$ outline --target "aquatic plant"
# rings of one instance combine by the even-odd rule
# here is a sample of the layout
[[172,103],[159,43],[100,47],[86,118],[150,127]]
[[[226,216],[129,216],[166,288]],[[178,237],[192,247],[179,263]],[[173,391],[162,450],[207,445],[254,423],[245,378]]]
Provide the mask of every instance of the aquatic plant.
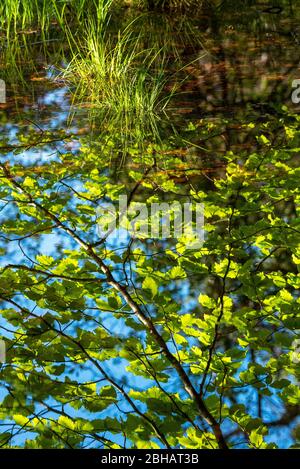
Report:
[[69,39],[73,52],[73,58],[61,75],[73,89],[74,95],[74,104],[84,102],[91,107],[93,113],[105,120],[113,121],[124,134],[134,133],[142,138],[150,130],[155,133],[157,132],[157,120],[160,114],[164,112],[174,90],[164,93],[166,82],[166,57],[163,50],[147,49],[140,49],[141,35],[137,37],[132,31],[129,25],[115,37],[91,24],[85,40],[78,43],[73,35],[69,35]]

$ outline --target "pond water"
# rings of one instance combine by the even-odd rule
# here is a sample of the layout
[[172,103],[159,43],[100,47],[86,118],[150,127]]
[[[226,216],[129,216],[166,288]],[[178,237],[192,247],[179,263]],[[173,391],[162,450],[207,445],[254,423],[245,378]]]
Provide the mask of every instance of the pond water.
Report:
[[[73,418],[98,418],[99,410],[88,397],[82,409],[70,404],[65,383],[63,393],[47,384],[45,376],[63,380],[95,381],[95,359],[127,389],[137,393],[154,385],[158,379],[167,392],[184,396],[176,374],[162,359],[151,358],[159,353],[140,324],[136,325],[123,299],[110,292],[111,285],[86,246],[91,247],[109,265],[117,282],[124,285],[166,336],[170,351],[189,368],[193,385],[205,374],[201,389],[213,406],[215,397],[237,417],[230,420],[225,412],[221,420],[227,440],[235,448],[250,447],[246,429],[236,428],[240,403],[252,419],[260,419],[270,430],[264,441],[284,449],[299,441],[299,402],[296,365],[281,358],[290,354],[299,329],[299,211],[299,103],[293,102],[294,80],[300,79],[299,58],[300,28],[297,2],[250,3],[246,9],[242,2],[216,10],[211,8],[196,15],[181,15],[132,12],[130,8],[113,13],[107,33],[71,23],[69,32],[55,22],[46,33],[38,28],[23,28],[10,37],[0,31],[0,77],[6,84],[6,102],[0,104],[0,145],[2,174],[0,248],[4,282],[0,289],[0,297],[5,313],[0,323],[1,335],[9,342],[7,364],[2,366],[2,397],[8,399],[10,388],[20,405],[15,413],[27,415],[19,409],[34,402],[36,415],[46,401],[45,418],[54,419],[62,406]],[[187,236],[137,236],[125,225],[112,236],[99,236],[99,216],[118,204],[121,193],[133,204],[191,203],[204,205],[205,241],[201,247],[190,248]],[[37,340],[13,338],[22,320],[10,318],[9,308],[31,313],[30,331],[38,328],[39,318],[47,313],[49,322],[86,344],[93,343],[80,329],[92,334],[95,325],[115,338],[112,346],[106,345],[106,335],[97,337],[104,343],[100,358],[92,348],[87,362],[63,342],[59,345],[54,335]],[[108,439],[122,446],[123,433],[111,429],[112,419],[121,419],[131,407],[121,395],[120,404],[103,412],[108,424]],[[11,433],[10,444],[21,445],[35,434],[32,427],[27,432]],[[26,367],[26,355],[44,381],[45,392],[35,390],[34,372]],[[136,337],[142,344],[146,363],[133,359],[128,350],[137,348]],[[178,331],[175,316],[190,318],[190,326]],[[20,377],[21,369],[33,374],[26,386]],[[221,307],[221,313],[212,324],[208,312]],[[11,413],[7,411],[4,421],[6,445]],[[140,429],[140,441],[157,441],[157,435],[144,435]],[[88,277],[90,282],[71,281],[74,274]],[[40,444],[50,438],[50,447],[61,447],[49,434]],[[94,446],[100,443],[89,436],[84,444]],[[203,368],[197,364],[202,353],[208,365]],[[176,324],[172,333],[168,328],[170,317]],[[116,340],[128,345],[120,352]],[[165,419],[164,409],[157,410],[160,419]],[[157,367],[157,376],[153,378],[150,367]],[[82,445],[75,439],[69,444]],[[135,438],[129,433],[128,442]]]

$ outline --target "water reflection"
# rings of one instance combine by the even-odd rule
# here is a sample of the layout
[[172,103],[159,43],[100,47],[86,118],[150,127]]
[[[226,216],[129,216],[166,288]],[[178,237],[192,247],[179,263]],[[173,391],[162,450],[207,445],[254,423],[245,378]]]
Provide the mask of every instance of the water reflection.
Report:
[[[146,129],[134,118],[125,129],[112,112],[103,113],[101,98],[88,94],[89,82],[84,85],[87,91],[79,96],[75,83],[65,81],[58,71],[63,69],[71,55],[66,42],[61,45],[52,37],[45,42],[34,36],[20,36],[17,42],[10,44],[2,40],[1,58],[6,60],[5,76],[9,99],[1,105],[1,159],[15,170],[16,177],[29,176],[39,183],[40,199],[52,201],[52,208],[58,216],[69,215],[68,226],[86,242],[87,235],[97,245],[95,206],[110,197],[115,201],[119,192],[125,192],[136,201],[148,200],[187,201],[193,196],[206,196],[209,219],[207,247],[215,246],[212,253],[204,253],[201,260],[208,271],[199,271],[195,258],[186,259],[189,278],[162,283],[161,290],[178,315],[193,311],[202,318],[203,313],[198,304],[199,288],[215,300],[223,289],[219,278],[209,269],[221,255],[214,243],[216,238],[225,243],[229,217],[234,240],[234,231],[245,227],[245,239],[253,234],[246,231],[264,220],[265,208],[270,201],[262,198],[261,209],[244,209],[244,201],[253,196],[251,191],[242,198],[232,195],[220,204],[221,215],[215,213],[229,161],[228,155],[236,155],[234,172],[253,154],[246,173],[240,173],[240,180],[249,179],[261,191],[269,174],[263,164],[264,158],[268,158],[269,148],[288,153],[289,134],[296,132],[295,118],[284,105],[296,113],[298,109],[291,102],[291,81],[299,75],[298,32],[297,20],[290,17],[291,4],[282,10],[262,11],[252,5],[241,15],[239,10],[224,9],[220,15],[209,11],[193,20],[151,15],[138,18],[131,27],[137,45],[142,51],[154,45],[164,47],[165,78],[162,97],[176,88],[163,114],[157,111],[155,131]],[[24,216],[24,236],[15,236],[13,222],[18,213],[15,206],[4,205],[1,213],[3,228],[1,264],[30,261],[40,254],[64,258],[66,252],[75,245],[57,223],[42,227],[44,231],[28,240],[25,223],[29,221],[30,211]],[[256,388],[242,389],[231,385],[225,397],[228,403],[244,403],[251,412],[269,422],[278,421],[283,413],[293,414],[288,405],[284,408],[275,391],[271,396],[257,394]],[[140,276],[133,271],[140,260],[134,251],[135,243],[130,239],[126,246],[101,245],[99,249],[115,249],[115,257],[110,253],[107,260],[116,268],[118,278],[139,295],[143,292],[135,285]],[[152,260],[151,268],[158,274],[165,271],[176,250],[184,257],[174,240],[147,240],[139,243],[140,255]],[[265,272],[297,275],[290,253],[278,235],[275,255],[266,264]],[[246,315],[260,306],[245,295],[233,274],[230,280],[230,295],[236,313],[243,310]],[[103,324],[122,340],[131,326],[130,319],[122,317],[116,318],[108,312]],[[295,203],[289,199],[276,202],[275,214],[286,223],[296,223]],[[253,347],[243,364],[244,371],[250,362],[264,364],[267,356],[279,354],[276,348],[260,352]],[[218,345],[220,352],[228,350],[238,340],[236,332],[225,328],[220,333]],[[259,265],[261,250],[241,241],[239,255]],[[270,437],[286,447],[293,440],[288,425],[281,435],[271,423]],[[108,370],[118,366],[120,378],[126,384],[126,360],[116,356],[105,363]],[[243,433],[225,422],[226,431],[236,447],[245,447]],[[87,321],[91,330],[95,319],[91,314],[96,305],[88,301],[84,311],[89,317],[78,317],[78,325]],[[280,157],[274,170],[275,190],[285,190],[280,183]],[[146,372],[141,371],[141,376],[130,381],[133,387],[147,386]],[[56,184],[48,186],[47,170],[57,176]],[[71,375],[79,370],[71,363],[66,366],[65,375]],[[298,166],[299,152],[295,151],[290,164],[293,169]],[[54,305],[46,303],[37,310],[42,315]],[[79,205],[82,211],[79,222],[72,214]],[[236,205],[239,214],[230,217],[229,208]],[[88,366],[81,365],[82,377],[89,374]],[[155,315],[155,307],[149,302],[147,313]],[[168,387],[176,386],[176,378],[172,374]],[[293,425],[299,415],[295,412],[288,423]],[[251,176],[262,165],[258,180]],[[269,331],[262,318],[262,330]],[[263,294],[270,295],[267,286]],[[79,261],[85,266],[86,258]],[[296,177],[289,184],[296,184]],[[262,412],[261,399],[265,402]]]

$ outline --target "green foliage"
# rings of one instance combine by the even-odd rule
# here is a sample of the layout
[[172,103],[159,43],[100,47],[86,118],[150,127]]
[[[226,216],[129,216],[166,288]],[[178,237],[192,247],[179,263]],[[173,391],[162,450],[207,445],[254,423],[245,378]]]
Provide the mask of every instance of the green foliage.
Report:
[[[39,14],[55,20],[68,39],[72,59],[63,76],[73,86],[80,79],[72,98],[75,104],[86,98],[88,106],[97,106],[97,132],[77,137],[61,131],[42,130],[20,124],[12,142],[1,134],[0,188],[1,209],[0,330],[7,347],[7,360],[0,368],[2,429],[0,447],[53,448],[236,448],[277,448],[272,428],[281,425],[286,429],[299,414],[300,398],[299,385],[299,298],[300,233],[299,218],[299,117],[282,108],[258,120],[245,113],[238,125],[248,144],[225,149],[216,139],[239,119],[184,119],[184,129],[176,115],[163,139],[156,138],[166,130],[159,118],[175,87],[166,57],[174,48],[145,47],[145,35],[136,32],[134,23],[118,35],[109,35],[106,29],[110,2],[78,2],[23,2],[21,24],[17,19],[18,2],[7,2],[0,10],[1,24],[7,26],[7,33],[38,23],[45,30],[49,25]],[[191,249],[189,236],[178,238],[131,238],[124,243],[98,237],[99,209],[109,203],[117,206],[119,196],[127,194],[130,203],[192,202],[205,204],[204,245]],[[299,447],[299,426],[292,427],[289,435],[292,447]],[[17,51],[19,64],[21,46],[16,38],[8,54]],[[48,149],[46,158],[36,158],[35,149]],[[78,24],[89,25],[85,40],[80,28],[74,33]],[[31,53],[24,47],[24,58]]]
[[64,28],[70,22],[81,21],[90,14],[100,22],[104,21],[111,4],[113,0],[59,0],[8,0],[0,5],[0,25],[7,27],[7,34],[14,33],[21,29],[31,28],[37,26],[44,32],[48,31],[53,23],[58,22]]
[[[153,200],[152,192],[147,189],[159,179],[167,181],[168,171],[158,175],[157,167],[151,170],[152,156],[144,160],[141,172],[150,169],[149,177],[141,182],[140,171],[132,171],[126,184],[112,185],[106,171],[111,167],[106,156],[109,147],[104,143],[82,142],[80,151],[70,165],[69,154],[61,154],[58,161],[46,164],[36,179],[35,166],[1,165],[1,194],[14,208],[14,214],[3,220],[1,230],[8,247],[14,238],[24,238],[38,248],[39,255],[7,264],[1,271],[2,316],[7,324],[3,330],[8,346],[8,363],[2,366],[1,379],[7,390],[2,406],[3,416],[14,421],[13,436],[19,427],[34,433],[36,438],[27,440],[26,447],[74,447],[101,442],[105,447],[118,446],[120,440],[114,436],[126,434],[128,446],[137,447],[177,446],[191,448],[216,448],[222,444],[216,435],[217,421],[247,433],[249,447],[267,448],[268,424],[252,415],[252,410],[235,403],[237,389],[245,388],[265,399],[274,396],[285,406],[299,406],[299,388],[294,384],[299,375],[299,368],[293,357],[293,343],[299,329],[298,269],[299,265],[299,207],[298,169],[294,156],[298,138],[298,117],[294,118],[288,128],[293,133],[284,146],[250,154],[244,160],[232,153],[226,156],[226,177],[214,179],[216,190],[206,193],[192,189],[187,196],[197,201],[205,200],[207,233],[203,247],[191,251],[179,242],[169,242],[161,251],[143,241],[136,241],[129,250],[117,252],[106,243],[98,244],[95,234],[98,201],[105,197],[115,201],[119,193],[128,191],[138,182],[144,200]],[[70,239],[71,246],[53,250],[51,256],[42,250],[40,240],[48,238],[53,232],[58,239]],[[183,369],[206,410],[200,412],[195,400],[197,394],[186,392],[187,380],[181,373]],[[178,187],[161,184],[159,199],[166,192],[176,195]],[[143,390],[136,388],[134,377],[144,380]],[[130,264],[131,282],[123,276]],[[8,446],[10,438],[4,433],[3,444]],[[203,418],[211,423],[209,432],[203,423]],[[80,372],[84,377],[91,373],[91,379],[79,379]],[[81,181],[81,188],[75,190],[75,181]],[[68,181],[61,193],[56,188]],[[133,163],[136,167],[138,160],[133,151]],[[287,267],[280,266],[282,256]],[[235,442],[229,438],[227,445]]]

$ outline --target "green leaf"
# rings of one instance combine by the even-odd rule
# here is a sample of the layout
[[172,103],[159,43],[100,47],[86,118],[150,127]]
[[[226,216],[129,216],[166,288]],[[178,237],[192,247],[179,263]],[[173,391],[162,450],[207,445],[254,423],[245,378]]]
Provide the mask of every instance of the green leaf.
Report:
[[153,298],[157,295],[158,291],[158,286],[156,282],[153,278],[154,277],[147,277],[145,278],[142,284],[142,288],[145,290],[149,290],[151,293],[152,298]]

